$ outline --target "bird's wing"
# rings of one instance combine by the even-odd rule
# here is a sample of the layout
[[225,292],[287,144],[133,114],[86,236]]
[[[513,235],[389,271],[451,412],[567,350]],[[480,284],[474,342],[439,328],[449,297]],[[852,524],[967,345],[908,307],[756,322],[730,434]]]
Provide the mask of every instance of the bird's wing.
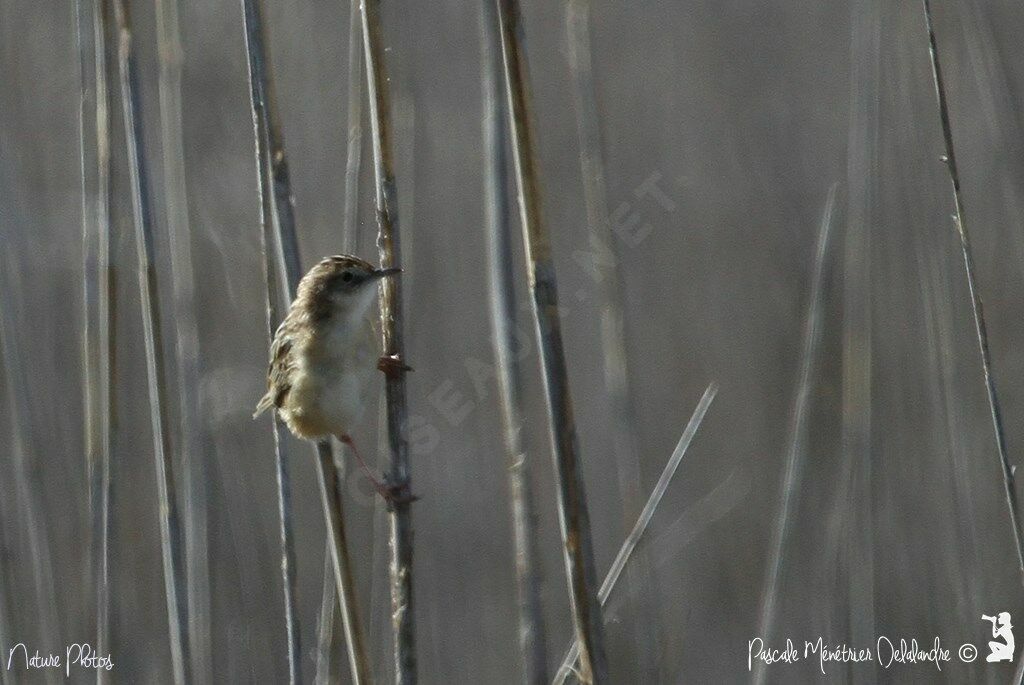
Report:
[[288,334],[287,320],[281,324],[276,333],[271,347],[267,383],[267,391],[257,406],[255,416],[272,407],[280,408],[291,388],[291,378],[294,362],[294,358],[291,353],[293,346],[293,340]]

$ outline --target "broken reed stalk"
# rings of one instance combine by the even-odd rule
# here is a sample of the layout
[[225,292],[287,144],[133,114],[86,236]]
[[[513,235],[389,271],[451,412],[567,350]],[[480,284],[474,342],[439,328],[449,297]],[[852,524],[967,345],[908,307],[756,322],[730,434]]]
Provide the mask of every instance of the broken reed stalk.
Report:
[[[362,158],[362,101],[363,93],[362,60],[362,30],[360,16],[360,0],[351,0],[349,14],[347,108],[346,126],[347,132],[347,144],[344,189],[344,210],[341,240],[342,253],[355,254],[359,243],[357,234],[359,206],[358,192]],[[317,652],[316,683],[326,685],[330,678],[336,594],[332,569],[329,565],[331,556],[328,552],[325,564],[320,618],[317,627],[318,648]],[[333,543],[328,535],[327,546]]]
[[[407,399],[401,283],[399,278],[382,279],[380,287],[380,311],[383,356],[393,359],[392,372],[386,373],[385,394],[390,462],[385,481],[401,495],[389,510],[390,521],[392,626],[394,635],[395,679],[401,685],[410,685],[417,680],[415,643],[413,591],[413,534],[411,514],[411,481],[407,429]],[[379,0],[363,0],[361,14],[374,165],[375,193],[380,268],[400,267],[401,257],[397,194],[394,171],[389,84],[384,56]]]
[[[80,128],[83,238],[85,249],[84,282],[84,353],[86,384],[86,434],[91,522],[90,547],[90,565],[95,592],[96,650],[98,654],[109,654],[109,568],[110,500],[113,410],[112,393],[114,360],[113,327],[114,278],[111,243],[112,229],[109,212],[110,184],[110,143],[106,40],[103,17],[103,0],[76,0],[76,30],[79,49],[81,88]],[[109,682],[109,673],[103,669],[96,669],[97,685]]]
[[[768,642],[773,629],[781,569],[792,523],[792,500],[801,492],[805,459],[806,419],[810,402],[812,377],[817,361],[822,333],[822,320],[824,316],[824,297],[825,262],[828,251],[837,186],[833,184],[829,191],[819,229],[804,323],[803,344],[796,390],[788,437],[788,444],[781,488],[781,503],[775,519],[768,566],[762,589],[760,618],[757,636]],[[754,683],[763,683],[767,675],[762,662],[755,667]]]
[[151,418],[159,502],[159,513],[172,664],[175,682],[181,684],[191,682],[189,648],[188,619],[185,594],[186,581],[171,448],[167,425],[168,390],[165,376],[161,313],[157,293],[153,224],[148,171],[144,151],[144,138],[138,98],[136,64],[132,43],[130,20],[125,0],[113,0],[115,26],[118,37],[118,61],[121,98],[139,271],[139,283]]
[[[274,104],[273,82],[270,77],[267,41],[258,0],[242,0],[250,85],[251,104],[255,136],[263,247],[268,281],[268,327],[271,338],[285,308],[294,298],[301,275],[290,179],[283,141]],[[336,571],[337,594],[344,623],[353,682],[359,685],[370,682],[370,675],[354,593],[349,552],[345,545],[344,521],[341,500],[336,488],[325,488],[338,479],[328,440],[316,444],[318,473],[325,518]],[[288,468],[281,439],[281,429],[275,413],[273,424],[275,442],[282,544],[282,572],[284,580],[290,675],[293,683],[301,682],[301,654],[295,597],[296,589],[294,552]],[[280,284],[276,297],[273,284],[275,272]],[[269,246],[274,245],[274,260],[270,257]]]
[[[611,433],[616,463],[624,526],[637,518],[643,504],[641,463],[639,456],[635,414],[629,380],[629,368],[626,350],[626,325],[622,297],[623,286],[616,247],[609,217],[605,169],[592,59],[590,28],[590,0],[569,0],[566,5],[567,44],[580,149],[580,162],[589,237],[601,314],[601,347],[603,355],[604,378],[612,422]],[[628,593],[633,603],[632,624],[639,678],[650,681],[663,679],[657,660],[662,631],[660,615],[656,603],[660,595],[649,553],[644,549],[639,551],[627,574]]]
[[969,235],[964,219],[965,212],[956,160],[947,99],[929,0],[922,0],[923,9],[928,36],[931,65],[945,149],[944,161],[950,178],[954,203],[954,222],[959,236],[966,278],[971,299],[973,320],[978,344],[991,419],[993,426],[1007,505],[1011,521],[1019,569],[1024,583],[1024,554],[1022,526],[1014,479],[1014,467],[1009,463],[999,398],[997,392],[982,301],[978,289]]
[[487,250],[488,295],[499,399],[507,458],[517,591],[520,647],[523,660],[523,681],[529,685],[548,683],[546,632],[542,610],[540,573],[537,567],[537,544],[535,508],[530,476],[530,462],[524,443],[520,376],[521,372],[515,351],[517,320],[508,195],[507,130],[505,126],[505,108],[500,87],[502,70],[500,42],[494,0],[483,0],[481,16],[482,72],[483,87],[484,197]]
[[604,645],[604,627],[597,595],[596,574],[589,521],[560,327],[555,272],[546,228],[542,222],[539,173],[531,124],[527,62],[520,43],[523,33],[519,3],[515,0],[497,0],[507,101],[511,116],[509,121],[521,219],[540,357],[558,489],[558,505],[569,591],[577,640],[581,646],[581,680],[585,683],[604,683],[609,680]]
[[[650,524],[655,512],[718,391],[718,382],[712,382],[705,390],[694,411],[676,447],[632,529],[615,558],[599,590],[599,600],[602,606],[607,602],[618,580]],[[573,667],[579,656],[579,643],[575,640],[564,657],[552,685],[562,685],[571,673],[579,673]]]
[[181,466],[185,484],[184,500],[185,554],[188,581],[187,594],[193,677],[202,682],[212,679],[210,583],[208,532],[208,450],[202,434],[203,398],[200,388],[201,364],[200,343],[196,315],[195,278],[192,257],[186,178],[181,87],[183,59],[178,16],[178,0],[156,0],[156,19],[159,59],[159,92],[165,210],[170,249],[172,283],[174,299],[175,351],[179,377],[178,396]]

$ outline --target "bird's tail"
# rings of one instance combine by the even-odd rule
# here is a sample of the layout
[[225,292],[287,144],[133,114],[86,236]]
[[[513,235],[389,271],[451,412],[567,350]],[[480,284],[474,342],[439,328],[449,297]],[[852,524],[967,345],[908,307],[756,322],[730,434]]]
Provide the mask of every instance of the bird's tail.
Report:
[[271,392],[264,395],[257,405],[252,418],[255,419],[259,417],[263,412],[269,409],[273,406],[273,397]]

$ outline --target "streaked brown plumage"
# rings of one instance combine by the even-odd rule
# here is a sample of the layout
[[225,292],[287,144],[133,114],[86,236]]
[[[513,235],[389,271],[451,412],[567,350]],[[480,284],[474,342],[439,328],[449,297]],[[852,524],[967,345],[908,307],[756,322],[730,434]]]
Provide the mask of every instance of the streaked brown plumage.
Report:
[[332,435],[348,443],[348,430],[361,416],[365,403],[365,395],[378,363],[377,347],[369,314],[377,294],[376,284],[380,278],[397,273],[398,269],[377,269],[367,262],[351,255],[337,255],[323,260],[309,271],[299,284],[296,298],[275,334],[271,347],[266,393],[257,405],[254,418],[267,409],[275,408],[293,434],[304,439],[320,439]]

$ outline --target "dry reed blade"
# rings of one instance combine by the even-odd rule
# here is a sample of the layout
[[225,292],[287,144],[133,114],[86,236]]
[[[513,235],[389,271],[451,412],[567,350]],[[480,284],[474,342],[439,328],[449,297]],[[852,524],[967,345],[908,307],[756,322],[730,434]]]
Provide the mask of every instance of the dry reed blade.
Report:
[[956,159],[947,99],[929,0],[921,0],[929,43],[929,51],[937,104],[943,135],[945,151],[944,161],[950,178],[954,204],[954,222],[960,241],[966,279],[971,299],[972,316],[978,345],[990,414],[1002,476],[1005,497],[1010,517],[1019,569],[1024,583],[1024,552],[1022,526],[1014,479],[1014,468],[1010,463],[1007,451],[1000,401],[997,391],[983,306],[976,279],[975,268],[969,234],[965,221],[965,211]]
[[[842,378],[841,449],[844,484],[837,502],[846,507],[849,529],[842,542],[846,554],[849,584],[849,600],[846,607],[850,641],[857,644],[869,643],[875,639],[875,544],[872,433],[873,377],[873,344],[872,307],[874,282],[872,278],[872,241],[878,203],[877,187],[881,35],[883,25],[881,0],[860,0],[852,6],[851,37],[850,117],[847,146],[847,229],[844,238],[841,374]],[[850,669],[849,678],[853,683],[872,682],[878,677],[872,669]]]
[[[679,441],[633,527],[616,556],[599,590],[599,600],[603,606],[607,601],[618,580],[646,531],[668,487],[718,391],[718,383],[712,382],[705,390],[684,430]],[[572,673],[580,674],[573,667],[579,657],[579,641],[574,641],[562,661],[553,683],[557,685],[562,685]]]
[[[9,587],[9,583],[3,570],[11,567],[13,560],[8,552],[8,541],[4,524],[0,522],[0,654],[8,654],[9,637],[11,633],[7,594]],[[0,674],[0,685],[7,685],[8,681],[7,669],[1,669]]]
[[152,431],[159,500],[159,513],[172,666],[175,683],[191,683],[187,605],[184,593],[186,584],[174,472],[167,424],[168,390],[165,376],[161,313],[158,302],[152,213],[148,172],[144,151],[144,139],[138,95],[136,66],[129,14],[124,0],[113,0],[122,106],[139,272],[139,283]]
[[363,46],[360,8],[361,0],[351,0],[350,5],[349,24],[347,110],[347,145],[344,192],[344,214],[342,234],[342,244],[346,252],[354,252],[358,244],[359,182],[362,164],[363,112],[364,81],[363,76]]
[[[803,344],[796,390],[788,437],[788,446],[780,491],[781,501],[773,528],[767,571],[762,589],[760,618],[757,635],[767,643],[773,630],[781,569],[792,523],[794,497],[801,492],[805,458],[806,423],[811,391],[811,382],[819,352],[824,314],[824,297],[825,262],[828,251],[837,186],[833,184],[829,191],[819,229],[804,323]],[[754,676],[754,683],[763,683],[766,677],[764,663],[759,661]]]
[[[407,391],[403,353],[404,345],[401,278],[383,279],[380,288],[380,312],[383,356],[393,359],[393,371],[386,374],[385,393],[390,464],[386,477],[388,484],[401,496],[389,509],[391,560],[390,572],[396,684],[410,685],[417,680],[413,593],[413,532],[411,514],[411,479],[407,430]],[[379,0],[363,0],[361,12],[374,167],[375,193],[380,268],[400,267],[401,257],[397,194],[394,171],[390,97],[381,25]]]
[[346,640],[350,647],[349,652],[352,681],[358,685],[371,682],[372,677],[363,641],[363,632],[358,621],[358,605],[354,589],[355,585],[352,565],[343,518],[341,497],[338,474],[334,461],[330,443],[324,441],[317,444],[318,478],[330,543],[330,551],[333,562],[334,576]]
[[564,544],[564,556],[575,630],[581,647],[581,680],[586,683],[607,683],[608,671],[604,645],[604,629],[597,589],[589,516],[587,508],[558,312],[557,287],[548,234],[541,216],[540,181],[531,120],[526,59],[520,43],[523,33],[519,3],[515,0],[496,0],[502,43],[503,68],[510,119],[510,130],[520,213],[529,273],[529,282],[538,342],[558,491],[559,520]]
[[[281,312],[289,301],[287,294],[275,285],[275,274],[279,274],[284,265],[271,257],[272,223],[276,226],[272,170],[271,125],[267,102],[267,61],[260,10],[256,0],[242,0],[251,108],[254,131],[254,143],[258,182],[257,189],[259,200],[260,236],[266,280],[266,320],[269,338],[273,338],[275,327],[282,317]],[[294,538],[288,463],[281,435],[281,427],[276,415],[272,418],[272,430],[275,449],[275,464],[281,549],[281,566],[290,684],[295,685],[301,682],[301,647],[297,612]]]
[[[38,626],[37,639],[46,640],[60,634],[60,623],[55,601],[56,597],[49,529],[44,512],[45,506],[41,496],[45,486],[35,468],[29,463],[30,415],[27,400],[31,388],[25,365],[17,354],[13,334],[21,329],[8,307],[9,297],[0,297],[0,360],[6,393],[6,414],[11,429],[10,464],[17,510],[24,514],[24,534],[28,542],[28,562],[32,571],[35,613],[32,617],[32,624]],[[0,254],[0,285],[9,293],[14,271],[12,263],[13,255],[7,252]],[[46,669],[45,677],[48,683],[57,683],[61,680],[53,669]]]
[[[112,393],[114,360],[113,325],[114,276],[111,245],[112,228],[109,211],[110,187],[110,159],[109,96],[107,84],[107,46],[103,18],[103,0],[76,0],[76,23],[81,75],[80,146],[83,237],[86,249],[83,290],[84,296],[84,365],[86,381],[86,447],[89,466],[90,520],[90,569],[95,590],[96,653],[109,654],[109,559],[111,474],[113,411]],[[110,679],[107,670],[97,668],[96,681],[101,685]]]
[[315,685],[329,685],[331,677],[331,668],[334,631],[334,621],[336,613],[336,594],[332,548],[333,541],[329,532],[325,541],[323,575],[320,610],[318,615],[317,634],[316,669],[314,679]]
[[[355,252],[359,243],[357,231],[358,227],[359,201],[358,193],[362,158],[362,100],[363,96],[362,51],[362,29],[360,16],[360,0],[351,0],[349,8],[347,111],[346,123],[347,135],[347,146],[344,188],[344,212],[341,239],[342,252],[350,254]],[[316,683],[326,685],[330,677],[335,609],[336,604],[335,577],[330,564],[332,557],[329,550],[332,540],[328,533],[327,560],[325,564],[320,618],[317,625],[317,650]],[[370,671],[368,663],[366,670]]]
[[208,445],[202,436],[202,417],[206,415],[200,390],[201,356],[196,310],[195,279],[192,257],[186,178],[181,86],[183,61],[178,14],[178,0],[156,0],[157,32],[160,70],[158,79],[163,167],[163,187],[170,247],[172,283],[174,297],[175,349],[179,378],[179,396],[178,401],[182,470],[185,482],[184,502],[185,552],[188,582],[187,595],[191,639],[192,675],[199,683],[212,681],[211,610],[208,528],[209,504],[207,486],[210,476],[208,465]]
[[[950,179],[954,203],[953,219],[960,241],[965,274],[971,300],[972,315],[982,368],[988,403],[1002,476],[1004,494],[1010,519],[1019,570],[1024,583],[1024,552],[1022,526],[1015,483],[1014,466],[1010,464],[1007,450],[1000,403],[995,381],[983,305],[976,281],[975,268],[969,234],[964,218],[965,212],[957,163],[943,75],[929,0],[922,0],[922,6],[929,43],[930,61],[944,143],[945,154],[943,159]],[[1024,682],[1024,653],[1018,659],[1012,682],[1019,684]]]
[[517,321],[508,194],[508,169],[506,111],[500,88],[502,73],[500,38],[493,0],[483,0],[481,13],[482,73],[483,86],[484,196],[487,249],[488,297],[499,399],[507,458],[515,559],[520,646],[523,662],[523,681],[528,684],[546,683],[548,679],[546,637],[541,598],[541,580],[537,562],[537,541],[534,498],[530,475],[530,460],[524,444],[521,390],[521,370],[515,353]]
[[[626,325],[622,297],[623,287],[618,258],[609,215],[605,168],[592,58],[590,22],[590,0],[570,0],[566,4],[566,23],[568,52],[580,150],[580,161],[590,245],[601,313],[601,345],[605,386],[608,396],[611,431],[624,526],[636,519],[643,505],[641,465],[639,455],[635,413],[629,381],[629,366],[626,351]],[[650,557],[646,549],[641,549],[626,575],[633,605],[631,618],[639,677],[651,681],[663,678],[658,662],[662,628],[656,601],[660,594]]]

